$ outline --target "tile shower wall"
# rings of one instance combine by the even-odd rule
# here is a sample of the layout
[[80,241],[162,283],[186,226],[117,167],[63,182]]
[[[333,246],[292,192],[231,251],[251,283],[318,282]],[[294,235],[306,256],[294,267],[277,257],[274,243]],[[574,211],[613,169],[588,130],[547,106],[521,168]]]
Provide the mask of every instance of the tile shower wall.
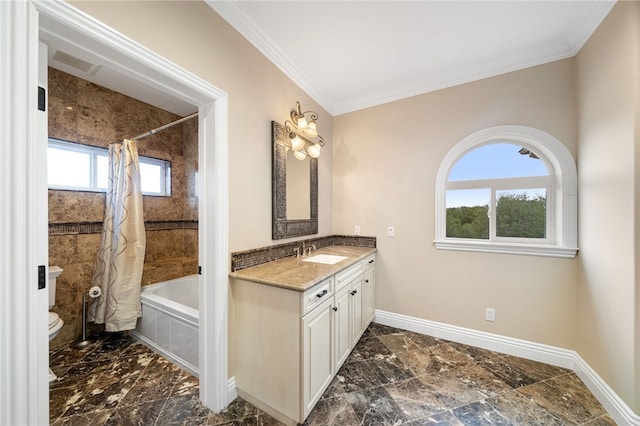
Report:
[[[198,252],[198,201],[196,194],[195,174],[197,170],[198,146],[197,119],[193,119],[139,141],[139,154],[170,161],[172,169],[172,197],[144,197],[143,203],[147,242],[143,276],[143,285],[196,273]],[[180,118],[176,115],[54,69],[49,68],[49,137],[105,148],[111,143],[135,136]],[[74,340],[80,334],[82,295],[90,286],[100,239],[100,233],[104,210],[105,193],[49,190],[49,264],[61,266],[64,271],[58,279],[55,311],[59,313],[65,323],[58,337],[51,343],[52,347]]]

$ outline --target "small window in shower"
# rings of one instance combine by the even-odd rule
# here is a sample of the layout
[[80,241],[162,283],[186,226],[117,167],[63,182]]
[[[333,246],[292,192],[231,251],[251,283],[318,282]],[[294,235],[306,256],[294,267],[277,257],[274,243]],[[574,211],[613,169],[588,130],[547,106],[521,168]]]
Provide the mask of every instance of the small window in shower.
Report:
[[[106,192],[108,180],[108,149],[49,138],[48,149],[48,189],[80,191]],[[141,179],[142,195],[163,196],[167,197],[171,196],[171,165],[169,161],[143,156],[139,156]]]

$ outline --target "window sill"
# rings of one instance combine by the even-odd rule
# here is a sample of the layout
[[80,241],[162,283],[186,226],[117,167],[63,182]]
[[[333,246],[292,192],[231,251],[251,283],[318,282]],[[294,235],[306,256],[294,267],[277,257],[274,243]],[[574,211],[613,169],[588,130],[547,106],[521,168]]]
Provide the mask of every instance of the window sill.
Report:
[[454,241],[448,240],[446,241],[435,241],[435,245],[436,249],[444,250],[467,251],[523,255],[566,258],[572,259],[576,257],[578,250],[577,248],[570,248],[546,245],[524,244],[468,241]]

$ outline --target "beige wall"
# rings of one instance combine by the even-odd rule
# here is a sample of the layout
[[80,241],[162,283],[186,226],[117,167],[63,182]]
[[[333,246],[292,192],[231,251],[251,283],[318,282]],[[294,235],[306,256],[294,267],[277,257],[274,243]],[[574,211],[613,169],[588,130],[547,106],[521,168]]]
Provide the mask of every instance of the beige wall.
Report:
[[319,161],[319,235],[328,235],[332,232],[331,161],[331,145],[332,117],[316,103],[202,1],[152,2],[142,1],[120,2],[91,1],[70,3],[148,48],[228,93],[229,111],[229,249],[235,251],[271,245],[271,120],[284,122],[298,99],[305,110],[314,109],[319,115],[318,130],[325,138],[327,146]]
[[639,201],[638,174],[639,112],[638,81],[640,77],[640,2],[619,2],[577,56],[577,76],[579,99],[579,192],[580,236],[578,324],[577,351],[636,413],[640,411],[640,382],[638,374],[640,354],[638,350],[639,327],[638,276],[636,260],[640,242],[637,232],[637,205]]
[[[635,283],[635,349],[635,373],[633,381],[635,384],[635,393],[632,407],[635,413],[640,415],[640,227],[637,223],[636,215],[634,215],[635,255],[634,259],[635,265],[635,275],[634,279]],[[635,188],[635,212],[640,212],[640,185],[636,184],[640,181],[640,146],[640,85],[637,78],[635,79],[636,87],[636,109],[635,118],[634,145],[635,171],[634,176]],[[635,34],[632,34],[632,39],[637,41],[640,36],[640,9],[637,4],[635,5],[636,29]],[[640,75],[640,43],[636,42],[636,57],[638,58],[636,75]]]
[[[443,158],[454,145],[471,133],[491,126],[513,124],[535,127],[557,137],[575,157],[577,143],[574,62],[569,59],[363,110],[334,118],[334,233],[352,233],[354,225],[361,225],[362,235],[374,235],[378,237],[379,259],[376,273],[377,293],[376,307],[382,310],[566,348],[575,348],[577,262],[573,260],[537,257],[446,251],[434,249],[434,193],[436,173]],[[496,322],[484,321],[485,306],[496,308]],[[393,239],[386,236],[387,225],[395,226],[396,235]]]

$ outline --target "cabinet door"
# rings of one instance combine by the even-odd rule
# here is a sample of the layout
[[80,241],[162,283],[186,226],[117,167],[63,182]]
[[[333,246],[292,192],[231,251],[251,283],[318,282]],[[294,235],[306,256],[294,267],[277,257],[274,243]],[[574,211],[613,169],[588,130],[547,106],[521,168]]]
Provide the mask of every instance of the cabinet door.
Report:
[[351,282],[351,289],[349,293],[351,297],[350,306],[351,347],[354,347],[363,332],[362,299],[363,292],[362,289],[363,277],[361,276]]
[[333,361],[332,342],[332,317],[333,311],[332,299],[329,299],[302,318],[303,342],[302,352],[303,370],[302,374],[303,388],[303,419],[307,416],[333,378],[333,372],[332,365]]
[[350,303],[352,296],[350,295],[351,287],[347,285],[336,294],[333,308],[334,312],[334,361],[334,372],[335,374],[349,355],[352,344],[349,317],[350,319]]
[[364,292],[363,299],[363,329],[366,329],[369,324],[373,320],[375,307],[375,268],[371,268],[366,271],[364,275],[363,292]]

